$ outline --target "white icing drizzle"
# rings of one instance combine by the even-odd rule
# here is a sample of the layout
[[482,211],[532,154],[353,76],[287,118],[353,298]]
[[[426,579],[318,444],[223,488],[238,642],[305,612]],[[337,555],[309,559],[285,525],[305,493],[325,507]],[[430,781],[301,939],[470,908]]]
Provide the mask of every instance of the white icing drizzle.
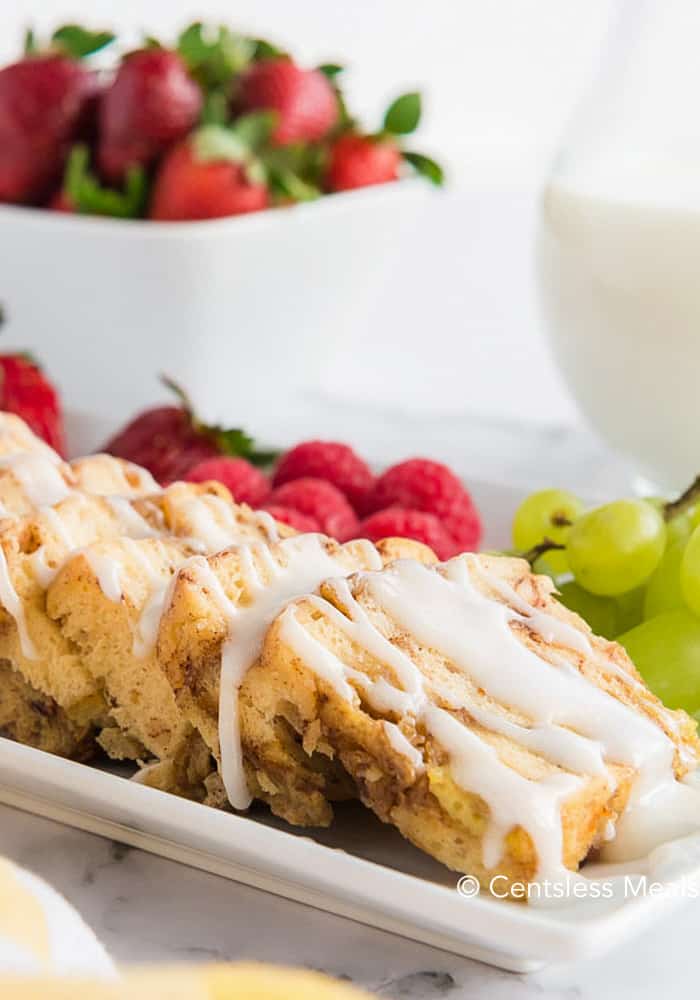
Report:
[[[163,612],[170,602],[174,578],[164,579],[147,557],[143,550],[130,542],[146,538],[161,537],[133,508],[128,500],[120,497],[106,497],[108,502],[130,535],[122,541],[147,576],[150,593],[136,625],[133,647],[134,656],[141,657],[149,655],[154,649]],[[196,497],[186,495],[183,500],[175,495],[172,499],[173,505],[179,507],[179,513],[187,519],[197,533],[197,538],[181,539],[192,547],[201,547],[205,553],[219,551],[244,540],[242,533],[244,529],[235,516],[236,508],[220,497],[207,495]],[[114,557],[88,549],[85,553],[103,592],[111,601],[120,601],[123,591],[121,580],[122,564]],[[277,537],[276,524],[269,514],[257,512],[250,517],[272,539]],[[182,567],[191,561],[183,556]],[[224,523],[217,523],[215,515]]]
[[271,544],[279,542],[280,540],[278,525],[273,516],[266,511],[259,510],[252,513],[259,527],[266,533],[267,541]]
[[520,826],[529,833],[537,848],[539,873],[559,874],[562,869],[562,843],[561,808],[564,801],[580,787],[581,779],[562,772],[551,774],[537,781],[527,779],[501,761],[497,751],[447,711],[428,705],[421,720],[449,755],[452,777],[462,788],[476,794],[489,805],[490,821],[482,846],[483,862],[487,868],[494,868],[500,859],[505,836],[515,827]]
[[176,577],[175,573],[165,581],[160,582],[153,590],[139,618],[133,645],[133,654],[138,657],[144,657],[150,654],[155,647],[159,628],[164,608],[169,604]]
[[[584,655],[600,662],[602,654],[584,633],[558,618],[531,607],[504,579],[489,574],[487,582],[510,606],[519,612],[522,621],[541,634],[546,641],[567,646]],[[607,672],[613,674],[622,681],[625,686],[632,689],[644,698],[649,698],[649,691],[643,683],[611,658],[605,658],[604,665]],[[666,727],[677,736],[680,732],[680,724],[674,712],[657,703],[656,710],[663,717]],[[678,749],[680,757],[687,766],[695,761],[694,754],[682,743]],[[472,560],[471,569],[475,574],[485,580],[483,568],[478,560]]]
[[[562,861],[561,805],[582,784],[579,775],[607,774],[610,791],[615,787],[607,766],[612,763],[631,765],[638,773],[628,815],[615,836],[615,850],[634,851],[623,826],[637,826],[642,808],[665,788],[669,797],[687,799],[686,824],[700,824],[700,797],[694,792],[694,800],[673,777],[674,745],[658,726],[589,681],[573,667],[547,662],[517,638],[510,623],[523,620],[544,638],[580,652],[591,644],[570,625],[530,605],[485,569],[476,556],[466,556],[444,563],[441,573],[411,560],[400,561],[382,572],[361,574],[368,594],[389,617],[423,645],[440,653],[492,699],[533,721],[530,727],[511,722],[499,709],[483,699],[466,698],[461,705],[447,699],[450,709],[463,709],[483,728],[508,736],[563,769],[537,781],[527,779],[501,761],[495,749],[429,696],[430,684],[407,655],[386,639],[374,626],[343,580],[330,581],[345,615],[321,598],[311,598],[318,608],[351,639],[393,669],[396,677],[395,700],[384,690],[376,702],[376,683],[341,662],[297,622],[294,605],[287,609],[281,621],[283,639],[343,698],[355,700],[354,683],[378,710],[409,711],[449,754],[453,779],[465,789],[481,796],[490,808],[491,822],[483,847],[485,865],[495,867],[501,854],[504,836],[517,825],[528,831],[536,845],[540,877],[569,878]],[[474,585],[470,570],[508,603],[487,596]]]
[[2,411],[0,415],[0,454],[7,455],[25,451],[41,455],[57,465],[61,465],[63,461],[56,451],[49,446],[45,441],[34,434],[25,422],[15,415]]
[[[58,511],[52,507],[46,507],[41,509],[41,516],[68,551],[75,547],[75,541]],[[83,501],[78,493],[75,496],[79,503]]]
[[172,582],[171,576],[164,578],[148,557],[142,547],[138,546],[138,541],[130,538],[123,538],[122,543],[128,553],[138,565],[146,576],[149,595],[136,624],[133,643],[133,654],[138,657],[146,657],[155,646],[158,628],[164,604]]
[[607,843],[615,839],[616,832],[616,828],[614,823],[610,820],[608,820],[605,825],[603,833],[603,840]]
[[[486,582],[513,610],[512,620],[520,620],[527,623],[533,630],[539,633],[546,642],[566,646],[588,657],[592,657],[595,653],[586,635],[571,625],[554,616],[533,607],[519,595],[509,583],[501,578],[487,573],[478,559],[469,559],[469,569]],[[460,583],[466,572],[465,568],[457,573]]]
[[700,792],[694,779],[697,775],[691,774],[679,782],[670,773],[657,783],[638,781],[634,786],[627,808],[618,821],[614,839],[605,844],[601,853],[604,860],[611,862],[624,862],[641,858],[663,843],[697,832],[700,825]]
[[[175,572],[165,577],[151,561],[138,543],[144,539],[120,538],[119,543],[125,550],[125,558],[130,555],[146,576],[147,584],[147,596],[134,628],[132,651],[136,657],[142,658],[150,654],[154,649],[163,612],[169,604],[176,576]],[[121,601],[124,591],[122,579],[124,560],[117,555],[99,551],[99,547],[90,546],[82,550],[81,554],[87,561],[102,591],[107,599],[116,603]],[[190,560],[184,557],[178,563],[178,568],[184,568]]]
[[150,525],[148,521],[136,510],[129,499],[121,496],[105,496],[105,500],[114,514],[125,535],[133,539],[142,539],[159,537],[161,533]]
[[[224,498],[212,494],[192,495],[188,492],[181,495],[174,493],[169,501],[173,509],[190,527],[191,534],[204,543],[205,551],[211,553],[223,550],[232,544],[235,539],[241,539],[245,533],[245,526],[237,516],[237,508]],[[267,512],[251,512],[247,516],[251,525],[258,528],[264,535],[268,543],[272,543],[279,540],[276,522]]]
[[[7,563],[3,552],[0,568],[1,581],[0,592],[0,603],[13,618],[17,626],[21,647],[26,657],[33,659],[38,659],[38,653],[28,633],[23,603],[12,582]],[[46,546],[42,545],[28,557],[36,581],[44,588],[49,586],[60,568],[60,564],[53,566],[49,565]],[[68,550],[74,548],[74,542],[57,510],[52,507],[42,507],[39,512],[43,520]],[[73,494],[77,499],[80,494]]]
[[203,542],[208,552],[220,551],[230,545],[232,537],[237,534],[233,506],[225,502],[219,497],[211,495],[197,496],[188,496],[177,504],[183,517],[191,524],[191,533]]
[[[453,778],[465,788],[482,797],[490,806],[490,825],[483,844],[484,864],[494,868],[501,856],[503,839],[510,829],[519,825],[528,830],[537,844],[540,868],[551,873],[561,873],[561,804],[581,785],[581,779],[569,774],[555,772],[539,782],[530,781],[502,763],[496,751],[446,710],[432,704],[424,677],[410,659],[375,629],[365,612],[354,599],[346,582],[334,580],[330,583],[346,611],[350,613],[350,620],[320,599],[314,599],[318,607],[354,641],[393,668],[400,682],[404,683],[416,721],[430,731],[450,756]],[[372,699],[372,691],[365,677],[343,663],[305,631],[295,617],[295,610],[292,606],[282,618],[282,635],[316,672],[333,686],[340,696],[352,701],[355,695],[347,680],[358,682],[376,709],[382,710]],[[393,708],[406,707],[405,700],[400,697]]]
[[[139,492],[154,495],[162,493],[162,488],[148,470],[132,462],[127,462],[123,477],[127,480],[127,476],[136,478]],[[119,464],[124,469],[122,462]]]
[[394,751],[408,759],[412,765],[417,774],[422,773],[425,769],[421,753],[413,746],[398,726],[392,722],[384,720],[383,727],[386,735]]
[[[61,544],[63,549],[62,558],[58,558],[52,567],[49,562],[46,543],[39,546],[28,558],[33,575],[40,587],[48,589],[68,557],[75,555],[79,550],[75,539],[69,530],[60,508],[43,504],[38,511],[40,518]],[[38,653],[28,633],[23,604],[12,582],[4,554],[0,566],[0,603],[15,620],[24,654],[29,658],[38,659]],[[121,585],[119,581],[119,565],[105,556],[101,557],[90,549],[82,550],[100,581],[100,585],[110,599],[119,600],[121,596]],[[117,497],[105,497],[123,529],[133,534],[138,538],[150,537],[156,534],[142,517],[131,506],[128,500]],[[73,503],[83,504],[86,496],[78,492],[68,491]]]
[[[563,728],[554,723],[548,724],[536,724],[530,727],[511,722],[505,715],[486,709],[475,701],[470,701],[466,709],[477,723],[487,729],[505,736],[534,753],[537,753],[575,774],[606,774],[610,785],[615,785],[612,776],[608,774],[603,757],[602,747],[600,743],[580,735],[572,730]],[[450,704],[453,709],[466,706]]]
[[69,496],[72,492],[66,482],[60,466],[49,456],[42,452],[20,452],[0,457],[0,468],[8,469],[20,484],[29,501],[37,507],[54,505]]
[[87,547],[82,554],[96,578],[103,593],[110,600],[116,603],[121,601],[123,591],[121,579],[122,563],[115,557],[102,552],[96,551],[94,547]]
[[[82,499],[84,494],[70,490],[63,476],[61,459],[47,447],[38,447],[33,451],[0,456],[0,467],[10,470],[49,527],[63,544],[65,557],[76,554],[77,547],[55,505],[70,496]],[[193,497],[186,493],[184,502],[175,494],[171,501],[181,504],[203,537],[189,540],[192,545],[202,545],[205,551],[217,551],[240,540],[244,528],[235,517],[235,506],[216,496]],[[164,579],[137,545],[128,549],[147,575],[150,593],[135,629],[134,654],[141,657],[148,655],[154,647],[161,616],[169,597],[171,580]],[[125,537],[123,542],[163,537],[134,507],[131,501],[123,496],[112,495],[104,497]],[[24,654],[37,659],[36,649],[28,633],[23,604],[12,582],[4,553],[0,567],[0,602],[15,620]],[[83,552],[108,600],[118,601],[122,598],[121,567],[119,560],[88,547]],[[49,564],[46,546],[42,544],[29,558],[34,578],[43,589],[48,588],[66,560],[60,558],[53,567]],[[258,526],[270,541],[277,539],[276,523],[267,513],[251,513],[249,523]],[[83,460],[113,465],[127,484],[122,464],[111,456],[99,455]],[[132,470],[139,475],[139,486],[158,488],[147,471],[134,466]]]
[[[259,655],[266,629],[290,599],[314,591],[324,579],[346,569],[342,561],[327,552],[323,536],[307,534],[283,539],[278,548],[280,563],[263,543],[257,543],[239,548],[247,591],[245,603],[236,604],[227,597],[219,581],[206,560],[194,556],[190,565],[196,566],[202,582],[217,603],[227,622],[228,636],[222,647],[219,714],[219,734],[222,778],[231,804],[238,809],[246,809],[252,802],[244,774],[238,714],[238,693],[246,673]],[[370,542],[362,546],[368,565],[381,566],[381,559]]]
[[14,620],[17,628],[22,652],[26,658],[34,660],[38,658],[38,654],[29,634],[23,604],[13,585],[10,575],[4,549],[0,545],[0,603]]
[[29,558],[33,573],[42,588],[47,589],[55,577],[57,569],[49,565],[46,547],[42,544]]
[[[158,493],[162,490],[151,474],[144,468],[135,464],[117,458],[107,453],[98,453],[72,463],[75,472],[80,480],[84,468],[88,473],[88,477],[93,468],[103,467],[107,480],[113,486],[107,492],[111,494],[117,493],[125,497],[132,497]],[[90,485],[88,488],[90,492],[99,492]]]

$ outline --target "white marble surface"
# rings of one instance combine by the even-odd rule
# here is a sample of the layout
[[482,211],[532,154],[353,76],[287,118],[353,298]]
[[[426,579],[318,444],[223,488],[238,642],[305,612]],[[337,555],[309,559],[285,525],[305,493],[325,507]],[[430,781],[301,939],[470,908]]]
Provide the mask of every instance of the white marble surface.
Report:
[[0,805],[0,852],[45,877],[76,906],[118,961],[200,961],[251,958],[318,968],[359,983],[381,997],[462,1000],[578,997],[623,1000],[674,1000],[695,991],[697,976],[691,964],[700,930],[700,904],[688,903],[682,910],[615,954],[591,964],[573,968],[550,969],[528,976],[516,976],[209,875]]

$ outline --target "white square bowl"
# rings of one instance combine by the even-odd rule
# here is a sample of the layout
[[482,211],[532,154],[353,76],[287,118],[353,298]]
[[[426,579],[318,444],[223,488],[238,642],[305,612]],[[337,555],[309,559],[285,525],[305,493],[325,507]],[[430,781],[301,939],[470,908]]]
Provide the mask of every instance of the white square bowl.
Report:
[[172,224],[65,215],[42,210],[0,206],[0,299],[7,321],[2,347],[32,350],[61,387],[66,404],[104,418],[121,418],[163,396],[157,375],[164,371],[187,387],[201,416],[210,421],[239,421],[287,404],[303,391],[318,386],[327,354],[368,321],[374,298],[431,195],[427,185],[417,179],[322,198],[312,203],[219,220]]

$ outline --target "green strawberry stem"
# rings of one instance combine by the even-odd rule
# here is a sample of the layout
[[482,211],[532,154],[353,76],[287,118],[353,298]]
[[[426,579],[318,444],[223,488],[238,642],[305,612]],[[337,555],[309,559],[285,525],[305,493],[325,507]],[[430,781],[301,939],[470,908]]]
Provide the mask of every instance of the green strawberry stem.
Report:
[[344,71],[344,67],[342,65],[333,63],[326,63],[320,65],[317,67],[318,71],[324,74],[329,80],[334,81],[337,76]]
[[205,90],[228,88],[235,77],[249,65],[255,56],[256,45],[253,39],[234,32],[222,24],[215,28],[195,22],[182,31],[177,40],[176,48],[186,63],[190,72]]
[[52,48],[57,48],[64,53],[78,59],[92,55],[110,45],[117,38],[114,33],[106,31],[92,31],[75,24],[67,24],[56,29],[51,37]]
[[415,131],[420,122],[422,107],[421,95],[417,92],[411,92],[398,97],[389,107],[385,114],[382,128],[383,132],[396,136],[409,134]]
[[40,45],[34,30],[30,27],[25,31],[23,49],[26,56],[36,55],[44,51],[57,52],[75,59],[81,59],[92,55],[110,45],[117,38],[114,33],[107,31],[91,31],[77,24],[66,24],[56,29],[53,33],[48,44]]
[[264,467],[271,465],[281,453],[277,450],[262,450],[255,447],[254,439],[239,428],[228,429],[217,425],[207,425],[198,418],[189,395],[175,380],[164,374],[160,375],[161,382],[174,393],[188,417],[193,427],[197,432],[210,439],[217,449],[223,455],[244,458],[255,466]]
[[146,174],[141,166],[131,166],[127,172],[124,188],[120,191],[102,186],[89,167],[90,154],[87,145],[80,144],[73,146],[67,162],[64,178],[64,188],[76,212],[87,214],[129,219],[144,216],[148,193],[148,184]]
[[425,155],[417,152],[409,151],[402,151],[402,158],[413,167],[416,172],[430,181],[437,186],[443,186],[445,179],[444,170],[436,161]]

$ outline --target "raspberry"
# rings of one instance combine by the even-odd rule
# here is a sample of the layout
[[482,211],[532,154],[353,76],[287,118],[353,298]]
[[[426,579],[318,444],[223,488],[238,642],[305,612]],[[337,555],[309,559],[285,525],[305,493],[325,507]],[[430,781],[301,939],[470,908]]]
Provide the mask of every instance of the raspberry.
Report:
[[436,516],[429,513],[397,507],[390,507],[381,511],[375,512],[360,523],[357,536],[367,538],[375,542],[384,538],[395,537],[409,538],[423,543],[430,547],[442,561],[455,554],[455,543]]
[[378,478],[369,500],[368,510],[376,511],[395,506],[434,514],[457,545],[455,551],[473,550],[477,548],[482,535],[482,528],[479,515],[469,494],[461,482],[446,465],[426,459],[414,458],[395,465]]
[[357,512],[362,513],[369,495],[374,485],[375,479],[369,467],[349,446],[341,443],[313,440],[299,444],[282,456],[275,470],[273,478],[273,486],[280,486],[287,482],[308,477],[322,479],[332,484],[345,495]]
[[344,541],[354,536],[358,525],[357,517],[345,497],[335,486],[321,479],[306,477],[282,485],[272,491],[268,503],[291,508],[316,520],[322,532],[340,541]]
[[454,505],[450,513],[442,518],[443,525],[455,542],[455,554],[467,551],[476,551],[481,541],[483,529],[480,516],[469,494],[461,502]]
[[295,529],[301,533],[311,533],[320,532],[320,525],[316,519],[290,507],[286,507],[279,504],[266,504],[263,509],[267,511],[276,521],[283,523]]
[[216,480],[228,488],[236,502],[248,504],[252,507],[258,507],[264,503],[270,493],[270,485],[266,475],[243,458],[229,457],[214,457],[199,462],[189,469],[184,477],[186,481],[197,483]]

